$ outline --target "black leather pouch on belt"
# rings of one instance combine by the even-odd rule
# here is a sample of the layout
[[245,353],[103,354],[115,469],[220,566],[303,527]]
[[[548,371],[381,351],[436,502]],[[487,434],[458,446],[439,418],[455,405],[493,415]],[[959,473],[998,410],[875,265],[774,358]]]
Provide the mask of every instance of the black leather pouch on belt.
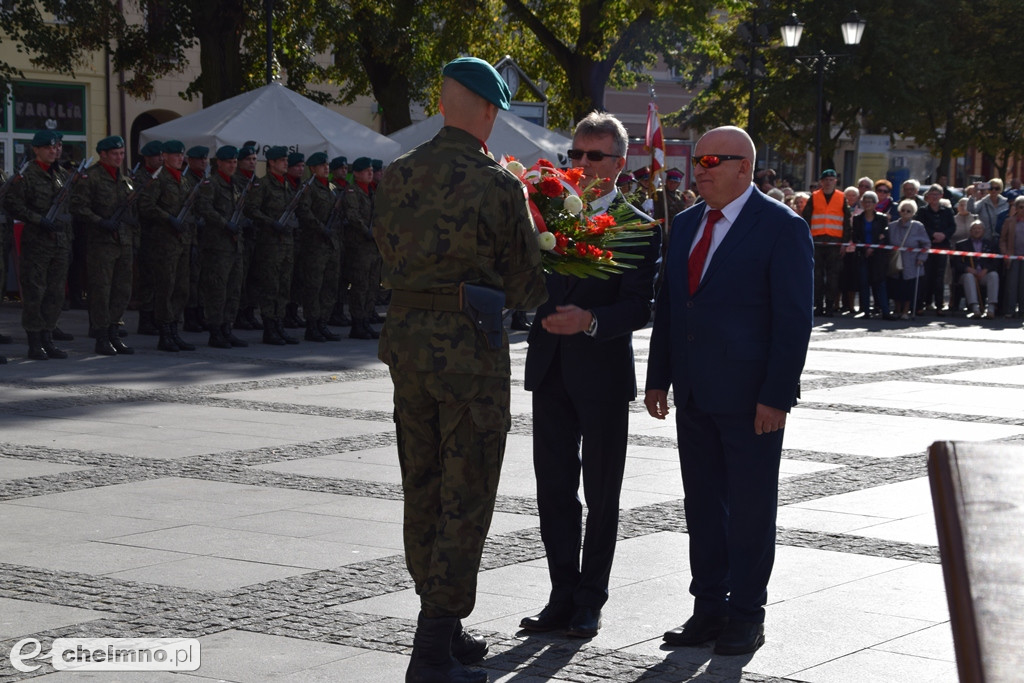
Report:
[[459,297],[462,310],[469,316],[475,325],[485,336],[489,349],[502,349],[503,337],[503,319],[502,312],[505,301],[504,292],[489,288],[465,283],[461,283],[459,289]]

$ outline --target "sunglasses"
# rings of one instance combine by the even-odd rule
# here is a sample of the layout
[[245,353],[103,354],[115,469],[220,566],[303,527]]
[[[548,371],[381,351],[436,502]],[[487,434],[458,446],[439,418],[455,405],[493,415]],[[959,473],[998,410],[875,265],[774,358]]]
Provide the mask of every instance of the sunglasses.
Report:
[[875,188],[876,193],[882,193],[889,194],[890,192],[891,191],[887,188],[883,187],[877,187],[879,188]]
[[723,161],[738,160],[746,159],[744,156],[736,155],[723,155],[707,154],[692,157],[692,165],[695,167],[700,166],[706,169],[714,168],[720,165]]
[[611,154],[596,150],[583,150],[574,148],[568,150],[567,153],[568,157],[573,160],[579,160],[586,156],[588,160],[595,162],[599,162],[607,157],[620,158],[624,155]]

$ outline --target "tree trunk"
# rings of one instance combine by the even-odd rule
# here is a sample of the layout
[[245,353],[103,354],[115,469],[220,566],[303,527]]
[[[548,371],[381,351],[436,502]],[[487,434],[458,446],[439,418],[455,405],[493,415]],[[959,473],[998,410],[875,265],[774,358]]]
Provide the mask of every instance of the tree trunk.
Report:
[[243,79],[241,57],[241,46],[242,28],[246,17],[244,0],[194,0],[192,15],[195,31],[200,47],[200,88],[204,108],[243,92]]

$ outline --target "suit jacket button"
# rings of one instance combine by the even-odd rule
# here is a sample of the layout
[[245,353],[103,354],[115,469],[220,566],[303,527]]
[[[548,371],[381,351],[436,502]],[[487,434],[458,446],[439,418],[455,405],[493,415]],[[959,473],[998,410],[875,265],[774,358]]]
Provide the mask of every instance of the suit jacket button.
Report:
[[691,301],[687,301],[686,306],[688,308],[692,308],[694,307],[694,303],[691,299]]
[[692,334],[688,334],[687,337],[687,341],[691,341],[690,342],[694,341],[694,335]]

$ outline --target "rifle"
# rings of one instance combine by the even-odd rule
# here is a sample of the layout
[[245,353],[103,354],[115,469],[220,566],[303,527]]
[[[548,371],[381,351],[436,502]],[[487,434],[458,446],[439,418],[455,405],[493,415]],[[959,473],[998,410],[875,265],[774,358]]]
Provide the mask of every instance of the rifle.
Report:
[[80,178],[84,170],[92,163],[93,158],[91,155],[89,158],[82,161],[78,166],[72,175],[63,185],[60,191],[54,199],[49,210],[45,215],[46,220],[52,222],[61,213],[63,206],[69,198],[74,185]]
[[329,215],[324,227],[325,233],[329,236],[334,230],[337,224],[342,220],[344,212],[343,210],[344,194],[343,192],[339,191],[335,202]]
[[209,168],[208,166],[202,179],[196,183],[190,192],[176,218],[179,221],[184,221],[190,211],[193,207],[198,197],[198,193],[201,187],[209,182]]
[[31,161],[27,158],[18,170],[0,186],[0,205],[2,205],[3,200],[15,181],[22,176],[24,171]]
[[281,225],[286,225],[291,219],[302,197],[316,178],[316,175],[311,175],[309,179],[302,184],[296,191],[291,200],[278,220]]
[[[150,175],[143,186],[133,188],[125,200],[115,210],[110,219],[118,223],[120,223],[125,213],[132,207],[139,197],[156,179],[164,167],[161,166]],[[140,165],[138,163],[131,173],[131,176],[134,177]]]
[[248,180],[236,204],[229,220],[228,221],[237,225],[242,216],[245,204],[246,197],[255,179],[255,173],[251,176],[249,176]]

